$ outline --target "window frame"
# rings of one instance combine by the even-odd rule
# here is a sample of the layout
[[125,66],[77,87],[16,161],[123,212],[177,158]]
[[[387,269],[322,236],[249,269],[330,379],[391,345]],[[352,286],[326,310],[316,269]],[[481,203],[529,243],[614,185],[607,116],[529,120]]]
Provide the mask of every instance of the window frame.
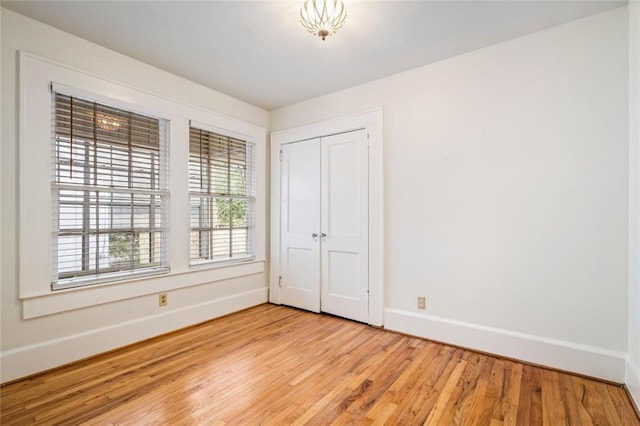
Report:
[[[237,200],[246,201],[249,210],[246,228],[247,235],[246,239],[247,253],[234,257],[232,252],[228,257],[217,257],[213,256],[200,260],[196,260],[192,257],[193,247],[193,232],[213,232],[214,231],[213,222],[209,219],[211,226],[198,226],[195,231],[191,223],[193,211],[191,211],[190,218],[189,265],[193,267],[224,265],[254,260],[256,256],[255,240],[256,190],[256,143],[245,135],[238,135],[228,131],[220,130],[212,130],[216,127],[202,123],[191,121],[189,128],[189,205],[192,210],[194,198],[207,198],[213,200],[223,199],[232,201]],[[231,194],[231,190],[226,194],[217,194],[211,191],[210,187],[205,191],[194,191],[191,187],[192,171],[191,134],[193,130],[207,133],[214,136],[228,139],[230,144],[232,140],[244,143],[246,167],[252,169],[247,173],[245,185],[245,195]],[[242,228],[233,228],[231,215],[229,216],[230,224],[228,231],[230,235],[230,244],[229,249],[233,251],[233,229],[244,229]],[[230,170],[231,162],[229,158],[226,163],[226,167]],[[202,224],[202,218],[200,214],[198,223]],[[229,144],[228,152],[230,153],[231,147]],[[207,167],[213,167],[210,163]],[[197,244],[201,247],[201,241]],[[199,165],[202,167],[202,160]]]
[[[169,273],[169,237],[168,227],[170,170],[169,165],[169,120],[160,117],[66,93],[63,87],[52,84],[51,90],[52,104],[52,162],[51,190],[52,234],[52,269],[51,289],[55,291],[78,287],[122,281],[137,277]],[[130,205],[123,202],[118,206],[131,209],[131,228],[122,228],[121,233],[128,233],[139,238],[141,229],[136,229],[136,197],[149,197],[151,202],[157,197],[153,207],[149,203],[149,226],[150,242],[159,233],[159,264],[146,267],[140,265],[136,268],[135,259],[131,258],[131,267],[102,267],[98,249],[91,246],[92,238],[97,245],[101,235],[108,235],[109,241],[115,233],[113,221],[114,195],[131,197]],[[153,158],[153,146],[144,149],[138,144],[132,144],[131,131],[126,136],[108,141],[109,131],[98,130],[98,115],[108,112],[113,116],[124,122],[151,120],[157,121],[157,165],[153,160],[149,171],[153,174],[154,164],[157,169],[157,183],[151,177],[153,188],[134,187],[134,165],[131,158],[145,154]],[[63,192],[69,194],[82,192],[82,223],[78,229],[63,229],[60,223]],[[69,237],[80,235],[82,239],[80,269],[60,272],[61,238],[70,233]],[[103,180],[105,171],[110,172],[112,180],[117,166],[99,166],[102,160],[109,159],[113,164],[114,156],[128,156],[126,168],[126,185],[98,185],[97,179]],[[73,157],[75,147],[85,154],[84,162],[80,161],[78,168],[72,168],[69,161],[69,169],[64,171],[60,153],[64,148],[66,138],[69,149],[69,160]],[[92,129],[83,135],[73,134],[82,125],[72,126],[73,120],[83,120],[82,113],[74,113],[73,103],[84,111],[84,123],[86,128],[88,116],[85,111],[93,109]],[[58,131],[58,111],[63,109],[65,96],[70,105],[68,135],[62,130]],[[104,222],[100,212],[105,207],[110,210],[109,231],[101,233]],[[111,203],[102,205],[100,196],[111,194]],[[73,182],[73,170],[84,178],[82,183]],[[156,205],[161,214],[159,227],[155,227]],[[71,173],[68,180],[64,175],[65,171]],[[104,157],[105,150],[111,154]],[[95,202],[90,201],[96,196]]]

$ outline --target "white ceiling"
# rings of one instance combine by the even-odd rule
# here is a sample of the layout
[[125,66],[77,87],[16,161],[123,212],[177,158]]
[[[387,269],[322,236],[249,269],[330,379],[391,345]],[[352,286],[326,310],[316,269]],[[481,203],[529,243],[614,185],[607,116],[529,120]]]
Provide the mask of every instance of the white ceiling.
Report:
[[446,58],[626,4],[626,1],[412,1],[346,1],[348,17],[344,28],[323,42],[307,33],[299,23],[300,1],[86,1],[39,1],[2,1],[2,6],[211,88],[269,110],[414,68]]

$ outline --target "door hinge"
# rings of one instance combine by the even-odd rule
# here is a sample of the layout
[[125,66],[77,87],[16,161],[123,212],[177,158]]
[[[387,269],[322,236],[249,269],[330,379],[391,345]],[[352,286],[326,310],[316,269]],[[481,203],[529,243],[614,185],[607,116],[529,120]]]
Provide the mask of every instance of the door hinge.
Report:
[[278,285],[281,289],[282,286],[281,282],[282,280],[282,276],[279,276]]
[[283,153],[282,149],[280,149],[279,154],[279,160],[282,161],[283,159]]

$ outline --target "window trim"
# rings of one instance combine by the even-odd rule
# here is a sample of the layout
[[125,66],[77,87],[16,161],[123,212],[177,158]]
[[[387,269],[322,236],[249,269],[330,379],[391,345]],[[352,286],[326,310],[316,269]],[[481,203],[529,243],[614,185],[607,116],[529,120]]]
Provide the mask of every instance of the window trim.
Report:
[[[60,191],[68,190],[75,191],[83,190],[89,193],[98,193],[105,189],[112,193],[127,193],[143,195],[151,194],[159,197],[163,213],[160,226],[161,245],[160,264],[152,267],[134,269],[116,270],[99,275],[97,268],[95,275],[92,270],[84,271],[67,278],[61,276],[57,264],[59,249],[55,240],[51,242],[52,250],[51,271],[52,269],[51,290],[56,291],[78,287],[82,287],[123,281],[135,278],[165,274],[169,272],[170,264],[169,250],[170,242],[168,225],[170,191],[169,193],[170,173],[169,160],[170,156],[169,145],[169,120],[162,117],[128,108],[113,105],[108,102],[95,101],[90,93],[85,96],[78,96],[65,92],[70,89],[52,81],[51,87],[52,107],[51,117],[52,121],[51,150],[55,151],[58,146],[58,135],[55,120],[55,116],[58,106],[57,95],[69,97],[72,106],[74,99],[78,99],[82,102],[110,107],[126,113],[131,113],[158,120],[159,129],[158,134],[158,190],[123,187],[104,187],[85,183],[79,184],[56,182],[57,159],[55,155],[51,155],[51,198],[52,226],[51,233],[59,238],[61,231],[59,224],[60,204],[59,199]],[[129,150],[133,149],[129,140]],[[132,167],[129,163],[128,170]],[[94,128],[94,138],[96,137]]]
[[[18,147],[18,285],[23,319],[32,318],[128,299],[154,295],[158,292],[209,284],[214,282],[265,273],[267,215],[266,206],[266,193],[267,165],[266,161],[267,133],[263,127],[178,100],[126,85],[22,50],[18,55]],[[161,116],[169,119],[170,156],[169,161],[171,172],[169,186],[170,198],[169,202],[170,272],[158,276],[133,278],[122,281],[51,291],[51,226],[50,219],[51,199],[50,158],[51,118],[51,81],[69,89],[69,93],[85,98],[88,93],[94,100],[149,115]],[[232,135],[243,135],[256,143],[256,260],[229,265],[207,265],[191,268],[188,264],[189,231],[188,176],[187,169],[189,120],[205,123],[216,130]],[[25,152],[33,155],[25,158]]]
[[[218,259],[213,258],[204,260],[194,261],[191,256],[191,236],[189,243],[189,266],[192,268],[197,267],[221,265],[226,265],[254,260],[256,257],[255,237],[256,237],[255,221],[256,211],[256,183],[257,175],[256,171],[257,167],[256,162],[256,145],[254,140],[246,135],[235,134],[221,129],[216,131],[210,130],[216,127],[202,123],[190,121],[189,132],[189,144],[191,144],[191,133],[192,129],[198,130],[228,138],[235,139],[244,142],[251,151],[252,181],[247,184],[247,195],[241,198],[247,200],[251,207],[250,216],[250,221],[247,226],[248,238],[252,241],[250,253],[241,256]],[[191,201],[192,197],[198,197],[200,193],[189,190],[189,204],[191,209]],[[191,152],[189,146],[189,170],[191,167]],[[206,197],[215,198],[215,194],[206,194]],[[194,231],[189,222],[189,224],[190,233]],[[234,198],[231,194],[227,198]]]
[[[172,272],[159,275],[131,277],[127,280],[105,283],[99,283],[90,286],[76,287],[38,294],[32,294],[22,300],[23,310],[23,319],[35,318],[92,306],[150,295],[155,295],[159,292],[163,292],[202,285],[225,280],[260,274],[266,271],[266,260],[262,259],[230,265],[219,265],[215,268],[206,268],[193,271]],[[152,302],[157,306],[157,295]]]

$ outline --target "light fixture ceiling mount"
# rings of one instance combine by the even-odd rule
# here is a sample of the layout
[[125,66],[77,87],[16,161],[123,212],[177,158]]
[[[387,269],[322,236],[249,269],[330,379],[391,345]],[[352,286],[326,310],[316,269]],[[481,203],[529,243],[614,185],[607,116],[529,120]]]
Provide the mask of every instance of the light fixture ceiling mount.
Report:
[[300,11],[300,17],[302,25],[312,34],[320,37],[323,41],[326,37],[335,33],[343,26],[346,18],[346,11],[345,6],[342,0],[305,0]]

